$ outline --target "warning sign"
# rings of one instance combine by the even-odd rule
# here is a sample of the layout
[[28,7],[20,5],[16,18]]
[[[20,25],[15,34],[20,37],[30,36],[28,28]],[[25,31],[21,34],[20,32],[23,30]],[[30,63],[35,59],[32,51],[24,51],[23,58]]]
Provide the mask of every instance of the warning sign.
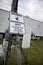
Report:
[[13,34],[19,34],[17,33],[21,34],[24,34],[25,32],[23,19],[23,16],[15,14],[14,16],[14,14],[10,14],[10,33]]

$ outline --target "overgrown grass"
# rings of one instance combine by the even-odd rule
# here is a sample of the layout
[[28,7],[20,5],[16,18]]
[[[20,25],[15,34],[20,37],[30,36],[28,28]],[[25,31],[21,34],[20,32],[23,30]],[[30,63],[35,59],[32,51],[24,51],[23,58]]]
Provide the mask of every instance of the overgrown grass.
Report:
[[1,45],[3,41],[4,40],[0,38],[0,43]]
[[0,65],[3,65],[1,56],[0,59]]
[[[24,53],[27,53],[28,55],[28,65],[43,65],[43,40],[34,40],[36,41],[31,41],[31,47],[28,49],[23,49]],[[8,65],[13,65],[11,64],[16,65],[17,65],[17,59],[16,50],[13,49],[10,56],[8,61]],[[22,54],[21,58],[22,56],[22,65],[26,65],[24,63],[24,59]],[[14,51],[15,51],[15,52],[14,53]],[[13,59],[12,60],[12,58],[13,58]]]
[[[37,40],[33,41],[32,39],[31,43],[31,47],[27,49],[23,49],[24,53],[28,54],[28,65],[43,65],[43,39],[41,40]],[[14,48],[13,47],[10,53],[9,51],[9,57],[8,58],[7,65],[17,65],[17,58],[16,49]],[[25,65],[24,60],[23,54],[21,55],[22,61],[22,65]],[[0,65],[1,65],[1,64],[0,63]]]

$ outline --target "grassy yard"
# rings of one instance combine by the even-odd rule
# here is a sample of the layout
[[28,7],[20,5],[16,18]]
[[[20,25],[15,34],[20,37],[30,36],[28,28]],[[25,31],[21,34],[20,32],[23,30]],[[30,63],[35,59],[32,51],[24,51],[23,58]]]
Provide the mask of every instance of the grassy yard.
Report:
[[0,44],[2,44],[2,39],[0,37]]
[[[31,40],[31,47],[28,49],[23,49],[24,53],[27,53],[28,55],[28,65],[43,65],[43,39],[41,40],[34,40],[36,41]],[[7,63],[8,61],[7,65],[17,65],[17,60],[16,49],[14,47],[11,51],[10,53],[9,51],[9,55],[8,59]],[[22,54],[21,58],[22,56],[22,65],[26,65],[24,63],[24,58]],[[0,62],[1,63],[1,60]],[[0,65],[1,65],[2,64],[0,64]]]

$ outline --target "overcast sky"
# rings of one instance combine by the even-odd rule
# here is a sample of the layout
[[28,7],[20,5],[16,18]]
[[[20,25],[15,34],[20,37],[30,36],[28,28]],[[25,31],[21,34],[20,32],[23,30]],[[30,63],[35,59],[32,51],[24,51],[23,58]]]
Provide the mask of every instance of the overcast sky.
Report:
[[11,9],[12,0],[0,0],[0,9],[4,9],[5,10],[10,11]]
[[[18,6],[18,13],[21,14],[28,16],[35,19],[43,22],[43,0],[17,0],[19,1]],[[0,7],[2,6],[2,8],[9,10],[11,9],[11,1],[13,0],[0,0],[0,3],[2,3]],[[3,3],[3,7],[2,5]],[[8,6],[9,6],[9,7],[8,8]]]
[[38,20],[41,21],[43,21],[43,0],[19,0],[18,9],[18,13],[25,15]]

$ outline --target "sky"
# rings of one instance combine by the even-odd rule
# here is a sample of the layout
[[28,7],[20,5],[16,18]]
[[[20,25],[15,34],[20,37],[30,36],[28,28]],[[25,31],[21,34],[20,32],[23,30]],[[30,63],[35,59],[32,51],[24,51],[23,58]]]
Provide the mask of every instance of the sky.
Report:
[[32,18],[43,22],[43,0],[19,0],[18,5],[18,13],[20,14],[24,14],[22,15],[28,16]]
[[10,11],[11,9],[12,0],[0,0],[0,9],[4,9],[5,10]]
[[[19,1],[18,4],[18,13],[23,15],[28,16],[31,18],[38,20],[43,22],[43,0],[17,0]],[[0,0],[0,8],[6,9],[6,10],[10,11],[11,9],[11,4],[12,0]]]

